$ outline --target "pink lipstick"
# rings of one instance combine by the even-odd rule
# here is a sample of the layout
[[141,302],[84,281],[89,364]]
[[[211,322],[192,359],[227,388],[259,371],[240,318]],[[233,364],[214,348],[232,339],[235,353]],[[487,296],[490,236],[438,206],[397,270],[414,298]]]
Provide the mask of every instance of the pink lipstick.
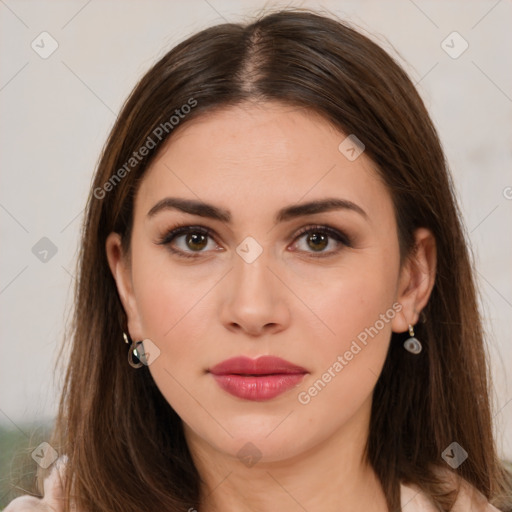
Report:
[[213,376],[218,385],[227,392],[239,398],[256,401],[262,401],[271,399],[298,385],[308,372],[303,368],[278,357],[268,356],[262,356],[256,359],[241,356],[232,358],[222,362],[208,370]]

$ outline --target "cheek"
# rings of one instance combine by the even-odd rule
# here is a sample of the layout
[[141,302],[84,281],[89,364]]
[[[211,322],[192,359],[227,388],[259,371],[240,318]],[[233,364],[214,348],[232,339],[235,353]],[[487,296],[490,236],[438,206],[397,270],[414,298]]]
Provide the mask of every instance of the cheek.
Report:
[[[383,338],[387,337],[391,331],[390,321],[395,313],[392,307],[394,301],[398,275],[398,271],[391,270],[397,265],[393,265],[381,255],[377,257],[355,254],[346,259],[342,266],[313,274],[306,280],[302,280],[298,293],[314,314],[309,316],[319,321],[317,338],[324,347],[331,347],[335,350],[348,349],[352,340],[376,323],[379,331],[383,331]],[[381,315],[386,315],[383,326]]]
[[359,407],[370,394],[379,376],[387,354],[391,332],[391,321],[401,311],[401,306],[394,302],[398,271],[392,271],[393,266],[384,258],[379,258],[359,258],[358,264],[350,265],[329,276],[330,280],[320,281],[321,286],[311,290],[324,290],[308,294],[308,304],[322,322],[320,327],[315,326],[316,331],[322,336],[311,334],[314,339],[315,350],[310,354],[310,362],[315,371],[305,379],[297,394],[298,401],[303,405],[315,402],[310,411],[319,414],[321,409],[335,403],[343,404],[343,408],[334,414],[345,416]]
[[173,358],[189,357],[194,348],[197,337],[196,331],[200,330],[203,306],[206,304],[204,296],[211,286],[208,280],[201,282],[196,282],[191,273],[177,271],[170,273],[168,264],[166,272],[161,272],[158,265],[148,265],[134,280],[137,304],[144,336],[155,342],[163,352],[170,353]]

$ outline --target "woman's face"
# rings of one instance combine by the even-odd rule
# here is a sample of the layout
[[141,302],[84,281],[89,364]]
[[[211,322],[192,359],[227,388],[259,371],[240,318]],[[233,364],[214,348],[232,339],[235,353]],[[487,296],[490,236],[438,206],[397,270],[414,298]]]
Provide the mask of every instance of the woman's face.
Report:
[[[321,117],[276,103],[232,107],[191,121],[176,131],[147,172],[136,195],[130,263],[119,257],[119,237],[113,233],[107,243],[107,253],[128,318],[129,333],[134,340],[148,339],[150,372],[164,397],[182,419],[188,440],[238,458],[248,454],[267,462],[299,455],[343,431],[366,436],[372,393],[386,356],[392,330],[402,332],[416,319],[406,274],[400,271],[397,231],[391,197],[364,153]],[[306,371],[291,377],[215,376],[209,371],[220,362],[240,355],[253,359],[263,355],[277,356]],[[185,212],[173,207],[169,198],[212,205]],[[301,205],[328,199],[339,201],[339,207],[300,210]],[[177,225],[194,226],[188,234],[168,235]],[[235,383],[229,393],[221,382]],[[291,387],[279,387],[288,380]]]

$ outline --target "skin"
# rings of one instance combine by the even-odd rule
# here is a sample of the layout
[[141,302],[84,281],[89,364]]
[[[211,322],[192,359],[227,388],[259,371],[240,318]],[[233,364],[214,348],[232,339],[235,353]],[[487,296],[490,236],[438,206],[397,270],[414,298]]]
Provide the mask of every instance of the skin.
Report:
[[[374,473],[361,457],[368,433],[372,393],[385,359],[392,331],[403,332],[415,324],[431,293],[435,276],[435,242],[431,233],[423,228],[416,231],[417,254],[400,268],[397,230],[391,196],[365,154],[350,162],[337,148],[346,136],[316,114],[274,103],[260,103],[228,108],[183,124],[173,135],[145,175],[136,196],[130,254],[122,254],[119,234],[111,233],[106,244],[107,257],[128,319],[129,334],[133,340],[151,339],[161,353],[148,368],[164,397],[182,418],[186,439],[204,483],[200,512],[227,511],[386,511],[384,493]],[[245,355],[253,358],[273,354],[305,368],[309,372],[297,387],[266,402],[244,400],[228,394],[218,386],[207,369],[232,356]],[[296,398],[324,374],[359,335],[397,302],[403,307],[368,343],[307,405]],[[345,198],[362,207],[368,218],[350,210],[333,210],[274,224],[274,215],[281,207],[327,197]],[[169,209],[147,216],[155,203],[168,196],[202,200],[231,211],[232,224]],[[196,259],[180,257],[158,242],[177,222],[211,228],[214,235],[199,243],[181,235],[172,242],[173,248],[200,255]],[[295,237],[300,228],[316,224],[327,225],[350,236],[351,248],[329,237],[325,245],[309,240],[307,234]],[[256,260],[248,264],[235,250],[248,235],[255,239],[263,251]],[[249,441],[262,458],[249,468],[236,454]],[[319,251],[328,256],[315,259]]]

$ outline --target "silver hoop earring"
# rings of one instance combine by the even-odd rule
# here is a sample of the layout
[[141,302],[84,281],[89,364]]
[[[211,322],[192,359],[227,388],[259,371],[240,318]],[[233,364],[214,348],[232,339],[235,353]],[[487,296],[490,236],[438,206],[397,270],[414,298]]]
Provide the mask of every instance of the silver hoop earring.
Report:
[[143,357],[143,348],[141,351],[141,347],[143,347],[142,341],[136,342],[132,341],[130,344],[127,334],[123,332],[123,336],[125,343],[130,345],[128,353],[128,361],[130,365],[134,368],[139,368],[144,365],[141,361],[141,357]]
[[422,345],[420,341],[416,338],[415,337],[413,326],[409,324],[409,333],[410,337],[405,341],[403,345],[405,349],[411,353],[416,355],[420,353],[422,350]]

